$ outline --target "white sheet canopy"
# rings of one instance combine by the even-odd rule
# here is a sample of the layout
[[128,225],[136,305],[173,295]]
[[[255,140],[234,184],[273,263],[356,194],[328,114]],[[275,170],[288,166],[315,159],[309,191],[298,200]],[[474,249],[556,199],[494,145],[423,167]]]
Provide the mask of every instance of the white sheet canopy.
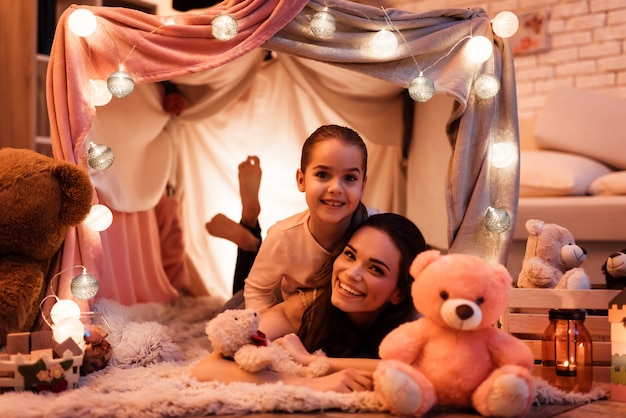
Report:
[[[103,203],[114,211],[113,227],[98,234],[81,225],[67,235],[59,270],[82,263],[100,280],[100,296],[128,304],[150,301],[170,302],[198,276],[211,293],[229,298],[236,251],[235,244],[209,236],[203,224],[219,211],[238,221],[240,210],[236,165],[249,155],[259,155],[262,169],[260,225],[264,228],[306,206],[294,183],[303,140],[321,124],[332,123],[354,127],[365,138],[370,155],[365,204],[407,215],[422,229],[429,243],[456,252],[473,253],[495,261],[505,262],[513,231],[494,233],[485,227],[484,218],[488,207],[504,208],[515,224],[518,188],[518,160],[508,169],[495,169],[489,165],[490,147],[496,141],[519,145],[512,56],[506,43],[491,32],[490,18],[480,9],[439,10],[424,14],[375,8],[346,1],[227,1],[198,13],[161,18],[130,10],[87,6],[97,17],[100,33],[78,39],[66,26],[74,5],[61,17],[53,45],[48,75],[48,100],[55,157],[73,161],[89,170],[96,191],[94,203]],[[106,79],[122,62],[136,83],[132,94],[100,107],[90,106],[85,86],[89,79]],[[366,39],[390,21],[404,39],[393,57],[380,59],[362,52]],[[469,64],[463,53],[464,40],[473,34],[493,39],[494,57],[482,64]],[[312,14],[327,6],[338,24],[333,39],[321,40],[312,35],[308,25]],[[221,42],[210,37],[211,18],[222,13],[232,14],[239,22],[239,34],[231,41]],[[113,167],[101,172],[88,167],[85,153],[90,142],[109,145],[116,155]],[[435,82],[437,96],[417,105],[407,97],[407,85],[421,71]],[[174,82],[186,99],[186,108],[178,115],[169,114],[162,108],[163,81]],[[475,78],[484,72],[495,75],[502,85],[497,97],[487,100],[476,99],[472,89]],[[72,272],[60,276],[59,297],[68,296]],[[168,184],[176,191],[171,197],[164,196]]]

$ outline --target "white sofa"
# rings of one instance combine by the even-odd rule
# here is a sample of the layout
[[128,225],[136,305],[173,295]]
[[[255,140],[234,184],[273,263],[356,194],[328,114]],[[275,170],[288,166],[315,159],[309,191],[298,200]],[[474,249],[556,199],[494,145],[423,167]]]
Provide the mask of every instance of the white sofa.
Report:
[[578,244],[587,251],[587,258],[582,266],[589,276],[594,287],[602,287],[605,282],[601,267],[608,255],[626,247],[626,99],[577,89],[556,89],[548,98],[534,126],[533,144],[529,147],[521,146],[520,197],[513,244],[508,256],[507,266],[515,281],[519,273],[523,259],[528,235],[524,225],[527,219],[540,219],[547,222],[556,223],[569,229]]

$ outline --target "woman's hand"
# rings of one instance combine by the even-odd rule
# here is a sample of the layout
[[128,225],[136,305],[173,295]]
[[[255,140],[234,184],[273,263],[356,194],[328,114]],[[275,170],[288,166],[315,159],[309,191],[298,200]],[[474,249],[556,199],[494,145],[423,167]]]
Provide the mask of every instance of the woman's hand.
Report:
[[276,344],[280,346],[286,350],[293,358],[297,362],[305,366],[309,365],[313,361],[316,359],[316,355],[309,353],[306,349],[298,336],[294,333],[291,333],[272,341]]
[[302,382],[311,389],[324,392],[327,391],[342,392],[342,393],[358,391],[369,391],[373,390],[372,373],[361,370],[347,368],[329,375],[309,379],[308,383]]

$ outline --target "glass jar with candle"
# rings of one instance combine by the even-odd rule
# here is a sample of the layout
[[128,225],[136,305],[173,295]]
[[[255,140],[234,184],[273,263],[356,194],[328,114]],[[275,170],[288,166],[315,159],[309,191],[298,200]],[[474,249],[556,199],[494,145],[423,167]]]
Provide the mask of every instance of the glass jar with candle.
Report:
[[550,322],[542,337],[542,378],[555,386],[567,392],[590,392],[593,381],[592,358],[592,339],[584,324],[586,313],[583,309],[550,309],[549,314]]

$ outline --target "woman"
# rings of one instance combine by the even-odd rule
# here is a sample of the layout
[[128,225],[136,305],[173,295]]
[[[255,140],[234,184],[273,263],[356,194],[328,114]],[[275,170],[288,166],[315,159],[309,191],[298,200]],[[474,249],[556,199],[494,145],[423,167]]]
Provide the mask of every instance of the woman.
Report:
[[306,365],[315,358],[312,353],[321,348],[329,357],[331,371],[326,376],[311,378],[284,375],[269,371],[250,373],[241,370],[234,362],[224,359],[217,353],[212,353],[196,365],[192,370],[191,375],[202,381],[217,380],[224,382],[238,381],[264,383],[281,381],[286,384],[305,386],[315,390],[344,392],[359,390],[371,390],[371,374],[377,363],[379,343],[386,334],[400,324],[416,317],[410,295],[411,279],[408,268],[416,255],[426,249],[426,243],[419,229],[409,220],[401,215],[386,213],[371,216],[359,226],[340,255],[334,260],[332,275],[323,288],[294,296],[262,314],[260,327],[270,339],[286,348],[298,362]]

